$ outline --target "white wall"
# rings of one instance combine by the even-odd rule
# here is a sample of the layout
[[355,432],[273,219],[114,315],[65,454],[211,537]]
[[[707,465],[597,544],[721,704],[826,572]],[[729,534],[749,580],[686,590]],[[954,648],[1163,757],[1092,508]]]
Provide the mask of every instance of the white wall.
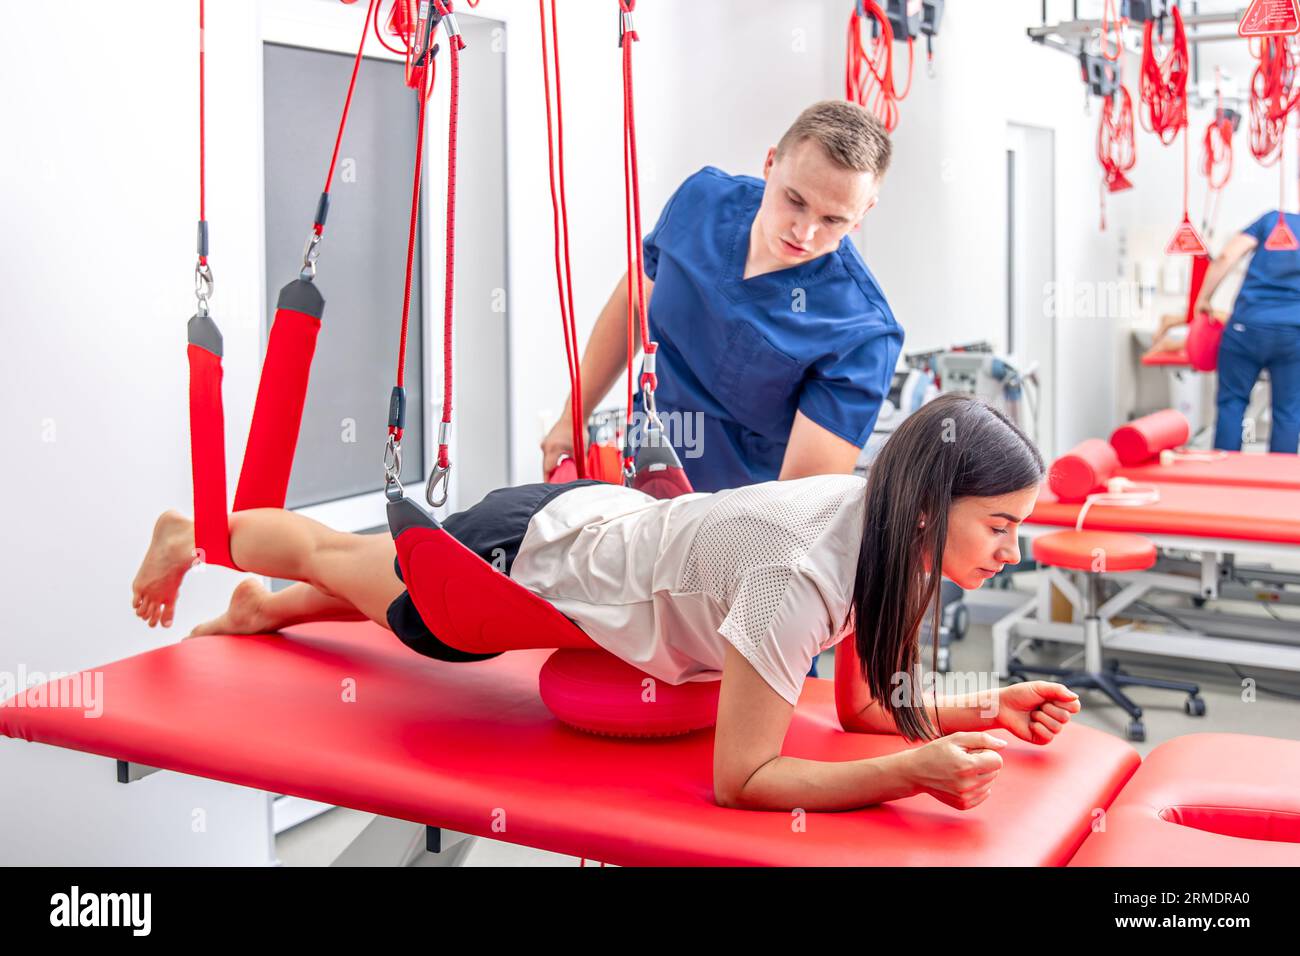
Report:
[[[82,0],[74,18],[104,53],[90,79],[27,38],[49,32],[35,5],[7,9],[0,54],[22,93],[0,98],[1,284],[7,349],[0,384],[6,457],[0,487],[6,509],[0,668],[72,671],[154,648],[221,610],[237,574],[203,567],[185,583],[173,632],[149,631],[131,613],[126,595],[154,519],[163,508],[191,509],[183,326],[191,313],[197,162],[194,4],[139,0],[127,18],[120,8]],[[982,337],[998,340],[1005,323],[1004,153],[1008,121],[1050,128],[1055,134],[1057,275],[1060,281],[1095,282],[1116,277],[1116,232],[1096,233],[1095,116],[1083,116],[1076,67],[1066,56],[1034,47],[1023,35],[1039,7],[1031,2],[962,3],[948,5],[933,80],[920,65],[897,132],[894,169],[859,241],[907,333],[908,350]],[[645,0],[637,13],[636,78],[645,230],[682,179],[705,164],[759,176],[764,154],[805,105],[843,95],[844,35],[850,1]],[[209,5],[209,206],[217,287],[214,309],[225,335],[228,482],[234,488],[255,391],[262,347],[261,40],[268,32],[341,48],[354,44],[363,10],[327,0],[225,0]],[[113,782],[111,762],[2,740],[0,772],[25,784],[0,790],[0,859],[25,861],[266,862],[265,804],[247,791],[201,781],[167,781],[174,807],[203,806],[238,838],[194,842],[186,831],[169,840],[157,806],[139,794],[162,776],[123,788]],[[484,0],[475,14],[504,24],[503,42],[464,55],[506,55],[513,480],[538,480],[540,429],[560,414],[567,382],[555,295],[536,6],[516,0]],[[559,0],[576,322],[583,339],[623,271],[621,95],[615,5]],[[1058,338],[1057,387],[1078,400],[1060,403],[1059,442],[1104,432],[1114,423],[1094,397],[1106,393],[1115,343],[1105,316],[1071,319]],[[439,317],[445,82],[431,105],[426,217],[426,310]],[[68,805],[57,811],[57,839],[42,831],[54,793],[111,811],[111,823]],[[427,335],[428,395],[440,394],[438,334]],[[346,268],[329,257],[328,239],[320,268]]]

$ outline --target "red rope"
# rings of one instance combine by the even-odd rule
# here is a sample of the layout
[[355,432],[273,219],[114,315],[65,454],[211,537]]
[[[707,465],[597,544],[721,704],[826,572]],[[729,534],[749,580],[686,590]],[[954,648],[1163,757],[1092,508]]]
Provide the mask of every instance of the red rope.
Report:
[[[465,44],[458,34],[449,43],[451,62],[447,192],[445,237],[446,259],[444,290],[444,391],[442,424],[449,426],[452,419],[454,286],[456,185],[460,74],[460,51]],[[440,442],[438,449],[438,464],[444,468],[449,467],[448,443]],[[452,13],[452,0],[434,0],[439,12],[446,16]],[[434,67],[430,51],[426,70],[430,76],[428,90],[432,91]],[[422,99],[427,100],[427,91]]]
[[[380,0],[370,0],[366,16],[366,21],[362,27],[361,38],[355,58],[343,109],[322,194],[328,196],[330,191],[344,132],[366,41],[367,27],[374,16]],[[316,234],[320,236],[323,232],[323,223],[315,222],[313,228]]]
[[1098,131],[1097,142],[1098,159],[1103,169],[1105,181],[1108,186],[1115,184],[1135,165],[1136,155],[1132,100],[1126,88],[1121,84],[1113,96],[1104,98]]
[[[580,479],[586,477],[585,418],[582,400],[580,358],[574,314],[564,173],[563,130],[560,63],[557,21],[553,5],[551,15],[551,30],[554,53],[555,113],[553,118],[551,103],[551,71],[547,45],[547,16],[545,0],[539,0],[544,92],[548,139],[548,170],[553,213],[553,232],[557,289],[570,380],[574,462]],[[558,191],[557,186],[557,151],[558,155]]]
[[[200,152],[199,162],[200,168],[200,222],[206,222],[205,143],[205,7],[204,0],[199,0],[199,84]],[[207,256],[199,254],[199,265],[207,265]]]
[[[848,21],[845,87],[845,98],[869,109],[891,133],[896,127],[899,119],[898,102],[907,96],[911,86],[914,62],[913,39],[908,38],[908,77],[906,87],[899,93],[895,82],[893,68],[893,31],[887,16],[875,0],[861,0],[855,6]],[[868,43],[863,42],[862,29],[871,24],[875,37]]]
[[1170,51],[1163,61],[1157,60],[1154,50],[1154,20],[1148,19],[1145,25],[1140,75],[1140,98],[1145,108],[1142,118],[1144,128],[1156,134],[1164,145],[1170,145],[1187,122],[1186,88],[1189,70],[1188,48],[1181,12],[1175,5],[1172,9],[1173,37]]
[[1300,86],[1297,82],[1296,56],[1287,37],[1262,37],[1257,47],[1252,47],[1259,62],[1252,74],[1250,104],[1250,143],[1252,153],[1261,164],[1267,166],[1278,160],[1287,117],[1300,101]]
[[[1099,40],[1101,54],[1104,58],[1113,62],[1119,61],[1123,51],[1123,28],[1128,23],[1127,19],[1119,17],[1116,8],[1116,0],[1105,0],[1103,10]],[[1108,47],[1108,40],[1109,36],[1113,36],[1113,56]]]
[[[633,339],[637,317],[642,348],[651,362],[658,346],[650,339],[644,283],[644,267],[639,179],[634,96],[632,45],[640,37],[634,28],[622,34],[623,62],[625,209],[627,267],[629,279],[628,299],[627,412],[626,420],[629,431],[632,425],[633,365],[635,353]],[[657,387],[657,375],[652,371],[645,371],[642,377],[642,386],[653,392]],[[620,0],[621,11],[628,14],[635,12],[636,0]],[[625,454],[625,472],[632,464],[627,443],[621,441]],[[636,283],[636,313],[633,312],[632,275]]]

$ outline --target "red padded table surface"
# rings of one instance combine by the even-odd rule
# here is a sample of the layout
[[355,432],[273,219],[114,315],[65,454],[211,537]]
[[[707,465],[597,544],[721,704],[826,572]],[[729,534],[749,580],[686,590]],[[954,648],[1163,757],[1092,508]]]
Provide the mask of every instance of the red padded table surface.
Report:
[[[1084,530],[1105,530],[1258,541],[1276,544],[1300,544],[1300,489],[1254,488],[1246,489],[1188,483],[1159,483],[1161,500],[1155,504],[1132,507],[1096,505],[1088,510]],[[1038,525],[1075,526],[1081,503],[1061,503],[1044,483],[1028,523]]]
[[1181,366],[1192,367],[1185,347],[1176,350],[1148,351],[1141,356],[1141,363],[1145,366]]
[[[103,716],[91,720],[75,710],[22,705],[24,694],[0,708],[0,731],[5,735],[325,802],[495,839],[621,865],[1063,865],[1087,836],[1095,809],[1107,807],[1140,762],[1136,750],[1116,737],[1075,724],[1046,747],[1009,738],[1004,769],[989,799],[972,811],[956,811],[925,795],[850,812],[808,814],[800,831],[790,813],[721,809],[712,800],[712,730],[668,740],[611,740],[568,729],[549,714],[538,696],[537,673],[550,651],[517,651],[483,662],[455,664],[424,658],[372,623],[320,623],[253,637],[209,636],[178,642],[103,667]],[[844,733],[835,715],[832,680],[808,679],[782,752],[824,760],[850,760],[894,752],[907,746],[900,737]]]
[[1300,741],[1235,734],[1207,733],[1180,736],[1155,747],[1106,813],[1105,829],[1091,834],[1069,865],[1075,866],[1300,866]]
[[1300,490],[1300,455],[1279,453],[1253,453],[1227,452],[1225,458],[1212,461],[1178,461],[1163,467],[1158,461],[1145,465],[1119,468],[1115,474],[1143,483],[1192,483],[1239,487],[1259,487]]

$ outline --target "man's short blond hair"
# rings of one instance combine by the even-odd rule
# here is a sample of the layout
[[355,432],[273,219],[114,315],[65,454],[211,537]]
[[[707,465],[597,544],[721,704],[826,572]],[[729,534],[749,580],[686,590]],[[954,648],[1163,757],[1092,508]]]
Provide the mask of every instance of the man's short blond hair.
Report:
[[890,163],[892,148],[888,133],[881,122],[867,109],[850,101],[826,100],[815,104],[804,110],[779,141],[775,157],[780,158],[804,140],[811,139],[819,143],[832,161],[843,168],[859,172],[870,172],[878,179],[884,175]]

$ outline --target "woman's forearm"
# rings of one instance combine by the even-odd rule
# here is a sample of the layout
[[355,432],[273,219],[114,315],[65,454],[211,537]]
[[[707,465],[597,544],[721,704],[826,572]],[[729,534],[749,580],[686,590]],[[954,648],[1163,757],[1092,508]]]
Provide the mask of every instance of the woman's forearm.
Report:
[[[627,341],[628,275],[625,274],[597,318],[581,360],[582,398],[584,408],[591,409],[608,393],[626,367]],[[640,336],[633,337],[634,355],[640,350]],[[647,300],[652,283],[646,278]],[[565,414],[570,413],[570,402],[566,402]]]
[[873,758],[837,762],[819,761],[779,755],[755,771],[740,792],[723,805],[737,809],[770,810],[840,811],[854,809],[914,795],[919,791],[910,774],[910,750]]
[[[955,732],[985,730],[994,728],[998,705],[997,690],[959,695],[939,695],[937,729],[944,736]],[[879,706],[879,702],[873,702],[844,730],[854,732],[889,734],[899,734],[898,729],[892,715]],[[926,695],[925,700],[925,710],[931,721],[935,723],[935,705],[933,695]]]

